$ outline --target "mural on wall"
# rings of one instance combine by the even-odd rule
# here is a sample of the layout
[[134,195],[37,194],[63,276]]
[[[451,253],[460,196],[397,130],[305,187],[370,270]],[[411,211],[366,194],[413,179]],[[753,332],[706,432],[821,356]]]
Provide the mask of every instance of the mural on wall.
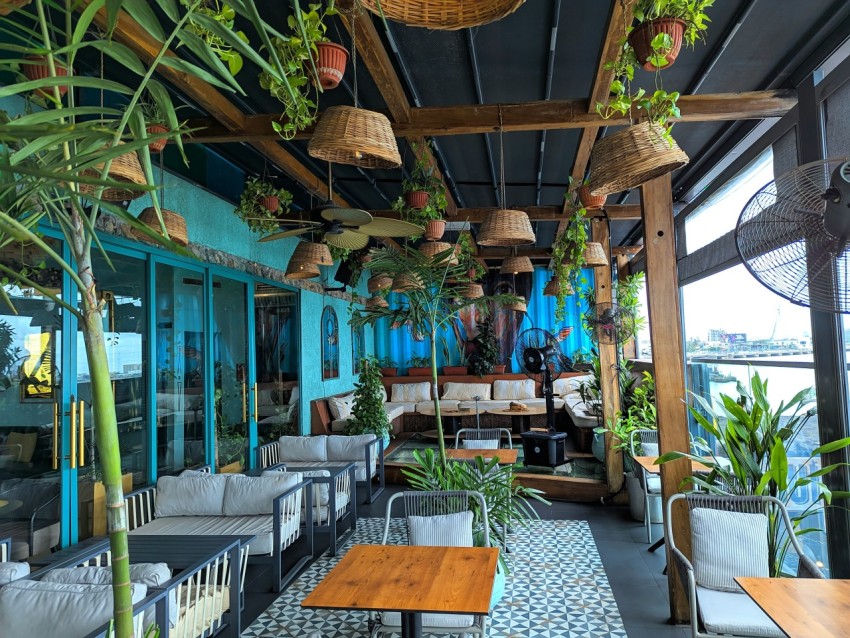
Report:
[[322,380],[334,379],[339,377],[339,326],[336,313],[333,308],[329,306],[325,306],[322,315],[321,325],[322,327]]

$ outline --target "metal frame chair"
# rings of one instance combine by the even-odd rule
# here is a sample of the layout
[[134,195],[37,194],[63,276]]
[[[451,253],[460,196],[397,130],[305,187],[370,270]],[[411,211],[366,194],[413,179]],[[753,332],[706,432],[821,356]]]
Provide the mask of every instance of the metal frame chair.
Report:
[[[686,500],[689,512],[698,508],[706,508],[732,512],[766,514],[769,506],[775,506],[781,517],[792,548],[797,553],[799,560],[797,576],[807,578],[825,578],[813,560],[804,554],[801,546],[793,531],[793,526],[784,504],[776,498],[768,496],[737,496],[700,493],[678,493],[667,500],[665,511],[665,531],[674,566],[678,573],[681,582],[686,584],[688,591],[692,638],[714,638],[720,634],[708,632],[701,620],[695,573],[692,564],[675,545],[672,527],[672,507],[676,501]],[[749,638],[754,634],[731,634],[725,633],[721,635],[736,638]],[[722,539],[718,539],[718,551],[724,551],[720,543]],[[739,595],[750,599],[742,591]]]
[[[463,449],[501,449],[502,438],[506,438],[507,442],[507,448],[512,449],[512,444],[511,431],[505,428],[460,428],[455,435],[455,449],[461,449],[461,435],[463,435]],[[467,445],[467,442],[481,443],[477,445]]]
[[[393,505],[396,501],[402,500],[404,508],[404,516],[406,523],[410,516],[434,516],[478,510],[478,525],[483,526],[484,546],[490,547],[489,527],[486,502],[480,492],[468,491],[437,491],[433,492],[405,491],[391,496],[387,502],[384,529],[381,544],[387,544]],[[475,615],[473,625],[466,627],[454,627],[424,626],[423,631],[427,633],[468,634],[487,637],[489,616]],[[374,613],[371,617],[372,628],[370,638],[383,634],[402,633],[401,626],[382,624],[380,615]],[[409,544],[409,529],[406,524],[405,528]],[[473,530],[477,527],[473,521]]]
[[[638,474],[641,486],[644,492],[644,525],[646,530],[648,543],[652,543],[652,538],[650,504],[650,499],[656,499],[661,503],[662,495],[660,485],[660,477],[657,489],[654,487],[650,488],[649,479],[653,476],[642,467],[635,463],[635,470]],[[641,455],[636,453],[636,449],[635,440],[638,439],[641,446],[648,444],[658,446],[658,434],[657,430],[649,429],[636,429],[630,434],[629,443],[629,452],[632,457]]]

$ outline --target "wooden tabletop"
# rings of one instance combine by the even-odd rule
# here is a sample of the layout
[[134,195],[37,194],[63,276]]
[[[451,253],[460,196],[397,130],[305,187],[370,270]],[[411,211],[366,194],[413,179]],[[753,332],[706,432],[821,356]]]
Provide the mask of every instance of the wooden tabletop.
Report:
[[400,545],[354,545],[331,571],[302,602],[300,606],[310,608],[413,612],[488,614],[499,549],[495,548],[427,547]]
[[546,413],[546,407],[529,407],[525,410],[521,411],[514,411],[507,408],[497,409],[492,409],[485,411],[489,414],[508,416],[516,416],[520,417],[525,416],[541,415]]
[[[660,474],[660,466],[654,462],[660,457],[656,456],[634,456],[633,459],[648,472],[652,474]],[[706,473],[711,471],[710,468],[700,462],[691,460],[691,471],[694,473]]]
[[[470,416],[475,414],[475,409],[456,409],[440,408],[441,416],[454,417]],[[435,410],[433,406],[424,406],[418,409],[418,413],[428,416],[435,416]]]
[[744,590],[789,638],[819,638],[844,637],[848,635],[847,618],[850,613],[850,580],[840,580],[797,578],[752,578],[736,577],[735,579]]
[[516,463],[518,459],[518,449],[446,449],[446,455],[448,458],[461,459],[473,459],[481,455],[486,461],[496,456],[500,464],[511,465]]

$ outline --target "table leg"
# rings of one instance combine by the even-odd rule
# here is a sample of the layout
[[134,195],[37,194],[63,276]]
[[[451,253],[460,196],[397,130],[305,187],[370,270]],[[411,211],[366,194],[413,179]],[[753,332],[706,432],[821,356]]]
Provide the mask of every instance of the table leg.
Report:
[[401,631],[402,638],[421,638],[422,634],[421,618],[422,614],[414,612],[402,612],[402,633]]

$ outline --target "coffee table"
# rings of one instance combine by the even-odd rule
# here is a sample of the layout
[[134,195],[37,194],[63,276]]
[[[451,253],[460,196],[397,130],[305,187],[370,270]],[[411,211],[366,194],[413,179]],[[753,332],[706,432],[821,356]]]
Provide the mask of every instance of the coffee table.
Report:
[[425,613],[443,613],[484,615],[488,613],[499,552],[498,548],[466,547],[427,547],[400,545],[354,545],[309,595],[302,601],[301,606],[307,608],[402,612],[402,638],[420,638],[422,634],[421,615]]
[[[475,415],[475,409],[441,409],[440,412],[446,426],[445,431],[453,435],[457,433],[460,425],[460,420],[464,417]],[[435,416],[435,408],[432,406],[423,407],[419,409],[419,414],[430,416]]]
[[546,414],[546,407],[529,407],[527,410],[519,412],[504,408],[487,410],[488,414],[503,416],[510,416],[512,420],[512,428],[513,432],[518,433],[524,432],[529,430],[531,426],[531,416],[542,415]]
[[454,459],[473,459],[480,456],[488,461],[496,456],[500,465],[512,465],[516,463],[518,459],[518,449],[446,449],[446,457]]

